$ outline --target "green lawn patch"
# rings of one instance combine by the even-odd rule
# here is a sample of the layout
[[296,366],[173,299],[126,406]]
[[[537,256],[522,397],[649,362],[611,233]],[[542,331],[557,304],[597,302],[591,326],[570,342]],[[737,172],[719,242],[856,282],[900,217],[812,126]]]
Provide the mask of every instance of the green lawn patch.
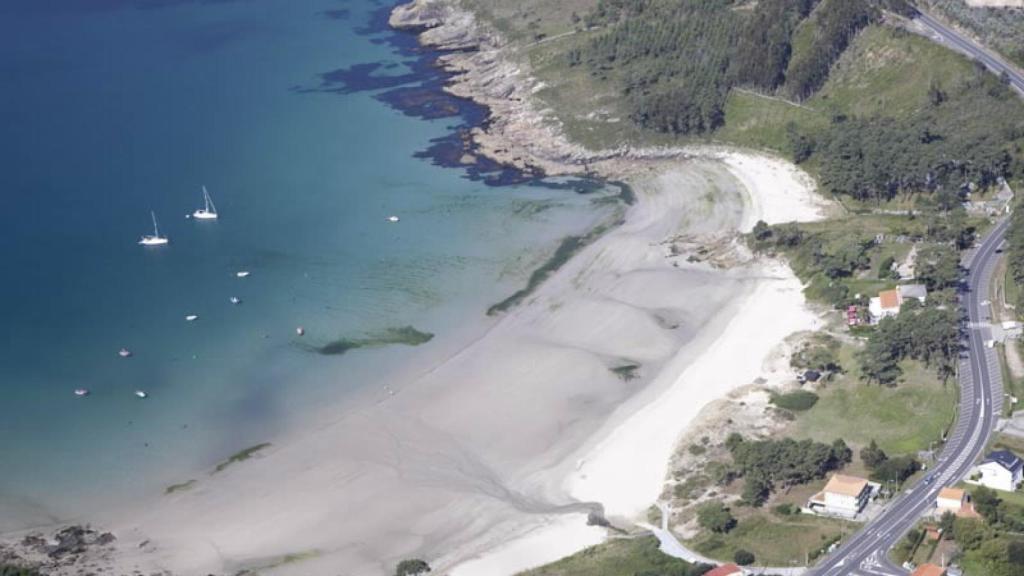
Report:
[[757,149],[764,149],[788,156],[792,152],[786,136],[786,126],[791,123],[801,126],[805,130],[822,130],[827,127],[829,120],[828,113],[780,99],[755,93],[733,89],[727,100],[725,111],[725,124],[713,136],[717,140]]
[[844,345],[840,352],[843,367],[849,367],[849,373],[819,391],[820,399],[810,410],[799,414],[792,427],[792,433],[797,437],[829,442],[835,438],[843,438],[848,444],[862,446],[874,439],[882,449],[892,456],[928,449],[929,444],[940,439],[943,433],[953,422],[958,401],[958,390],[952,381],[944,384],[930,371],[918,363],[910,361],[902,363],[903,378],[894,388],[860,382],[852,345]]
[[757,565],[779,566],[804,565],[808,557],[814,557],[819,550],[846,534],[850,534],[855,530],[854,526],[838,520],[807,515],[781,516],[765,510],[740,518],[736,528],[726,534],[703,535],[689,542],[697,551],[709,557],[723,561],[731,561],[736,550],[744,549],[754,553]]
[[819,396],[813,392],[801,390],[791,392],[782,394],[776,393],[772,394],[771,402],[781,408],[792,411],[799,412],[810,410],[819,401]]
[[630,576],[642,574],[669,574],[681,576],[687,576],[692,566],[688,563],[666,555],[658,549],[658,541],[652,535],[640,538],[617,539],[586,549],[578,553],[553,563],[521,573],[519,576]]

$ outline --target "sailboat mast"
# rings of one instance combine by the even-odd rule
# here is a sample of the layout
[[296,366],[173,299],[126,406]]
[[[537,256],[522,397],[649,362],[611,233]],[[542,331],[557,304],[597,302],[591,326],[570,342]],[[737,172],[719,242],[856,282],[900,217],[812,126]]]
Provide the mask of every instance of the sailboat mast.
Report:
[[151,211],[151,216],[153,221],[154,227],[154,235],[155,237],[159,237],[159,232],[158,227],[157,220],[155,216],[155,211]]
[[205,211],[211,213],[216,214],[216,208],[204,184],[203,189],[205,206]]

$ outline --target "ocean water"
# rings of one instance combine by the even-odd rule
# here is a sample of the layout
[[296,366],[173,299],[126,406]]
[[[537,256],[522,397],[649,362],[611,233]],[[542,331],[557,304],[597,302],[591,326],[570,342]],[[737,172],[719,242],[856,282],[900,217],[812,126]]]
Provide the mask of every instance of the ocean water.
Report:
[[[383,19],[390,4],[368,1],[8,0],[0,4],[0,214],[0,530],[84,517],[115,502],[147,498],[244,448],[301,430],[317,407],[342,407],[357,392],[398,384],[406,370],[487,327],[486,308],[524,285],[528,276],[567,234],[579,234],[610,214],[609,191],[594,183],[531,181],[509,171],[447,167],[459,154],[457,128],[483,119],[484,110],[437,94],[442,78],[416,50],[412,36],[387,30]],[[407,325],[436,336],[422,347],[388,346],[323,356],[314,349],[339,338],[372,338],[381,331]],[[201,185],[207,185],[222,216],[218,222],[196,222],[184,216],[201,205]],[[135,242],[151,229],[149,211],[154,210],[171,245],[146,249]],[[71,393],[80,386],[92,391],[85,399]],[[130,359],[117,356],[121,346],[134,351]],[[138,388],[150,393],[145,401],[133,396]]]

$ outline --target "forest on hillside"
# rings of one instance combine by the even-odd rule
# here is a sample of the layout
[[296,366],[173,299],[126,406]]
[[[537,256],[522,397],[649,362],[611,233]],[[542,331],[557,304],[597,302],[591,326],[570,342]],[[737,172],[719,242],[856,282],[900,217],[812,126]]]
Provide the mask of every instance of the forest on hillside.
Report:
[[585,26],[604,30],[585,45],[572,50],[568,55],[570,66],[586,66],[594,77],[619,82],[629,101],[632,120],[646,128],[673,134],[698,134],[712,131],[723,125],[725,100],[733,87],[748,87],[767,92],[779,91],[796,101],[809,97],[826,81],[829,69],[858,31],[881,18],[881,9],[909,10],[902,0],[761,0],[755,3],[736,0],[600,0],[594,10],[584,18]]
[[[915,9],[904,0],[600,0],[580,24],[596,32],[567,52],[569,66],[584,67],[597,81],[618,84],[631,120],[641,128],[679,136],[712,135],[726,123],[726,106],[731,90],[741,88],[799,103],[814,97],[826,84],[835,65],[864,28],[882,24],[886,14],[910,15]],[[1024,138],[1024,108],[1005,84],[979,67],[958,81],[928,86],[928,97],[914,110],[896,118],[881,112],[858,116],[834,109],[827,129],[792,126],[787,129],[789,151],[797,163],[812,161],[827,189],[862,200],[884,201],[906,192],[924,192],[973,184],[984,187],[1024,171],[1020,143]]]

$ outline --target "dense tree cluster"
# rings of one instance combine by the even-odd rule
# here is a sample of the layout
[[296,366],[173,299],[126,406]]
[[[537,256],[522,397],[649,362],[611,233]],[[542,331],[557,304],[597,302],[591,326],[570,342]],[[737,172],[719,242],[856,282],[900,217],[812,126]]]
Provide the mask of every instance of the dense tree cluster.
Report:
[[917,281],[925,284],[929,292],[934,292],[947,289],[954,288],[958,285],[961,275],[959,252],[954,247],[947,245],[930,245],[921,249],[918,254],[915,267],[915,273]]
[[816,28],[809,50],[803,51],[796,55],[789,67],[786,79],[786,92],[792,97],[798,100],[806,99],[821,87],[827,80],[831,66],[845,50],[854,36],[862,29],[879,17],[878,7],[871,2],[842,0],[823,0],[821,8],[814,13]]
[[[1006,252],[1009,271],[1018,286],[1024,286],[1024,210],[1016,210],[1011,217],[1010,223],[1006,235],[1007,248]],[[1019,310],[1024,310],[1024,290],[1020,290],[1018,296],[1018,300],[1015,304]]]
[[809,15],[820,0],[765,0],[758,3],[750,18],[746,22],[735,51],[733,74],[740,82],[752,85],[766,91],[773,91],[784,83],[792,52],[792,36],[798,24]]
[[[726,97],[734,86],[748,86],[765,91],[786,90],[803,98],[822,85],[834,60],[841,54],[855,33],[881,15],[877,5],[895,0],[761,0],[746,10],[737,10],[737,0],[601,0],[584,20],[588,27],[602,27],[602,32],[567,55],[570,66],[585,65],[595,77],[619,81],[630,102],[632,121],[646,128],[678,135],[709,132],[723,124]],[[803,23],[812,22],[803,35],[813,40],[796,55],[792,43]]]
[[907,358],[918,360],[935,369],[940,376],[946,378],[954,374],[954,366],[960,347],[958,314],[955,309],[944,309],[936,307],[921,307],[915,299],[903,303],[900,315],[896,317],[884,318],[871,335],[866,346],[858,355],[863,380],[884,385],[895,385],[902,373],[899,362]]
[[848,117],[838,113],[829,128],[816,134],[803,133],[793,127],[787,130],[787,139],[795,160],[819,159],[821,183],[834,192],[863,200],[884,201],[902,193],[947,191],[952,199],[961,188],[971,183],[984,188],[1021,171],[1017,141],[1024,135],[1024,125],[1007,120],[1020,116],[1015,110],[1019,105],[1009,87],[980,67],[975,67],[971,75],[948,89],[932,84],[930,103],[906,117]]
[[852,452],[843,440],[836,440],[832,445],[806,440],[798,441],[790,438],[749,441],[734,432],[727,440],[726,445],[732,456],[737,474],[744,478],[743,501],[749,505],[761,506],[776,486],[785,487],[802,484],[817,478],[821,478],[830,471],[835,470],[851,460]]
[[872,440],[869,445],[861,449],[859,454],[862,461],[868,469],[872,472],[871,476],[874,480],[888,483],[901,484],[920,469],[920,464],[913,458],[908,456],[890,457]]
[[984,520],[978,520],[963,518],[950,519],[947,523],[952,525],[952,536],[972,562],[984,567],[984,573],[991,576],[1014,576],[1024,573],[1024,540],[1020,536],[1024,528],[1024,508],[1001,499],[994,491],[983,487],[976,489],[973,495],[975,508]]
[[712,501],[701,505],[697,510],[697,514],[698,524],[702,527],[716,533],[725,533],[731,530],[736,526],[737,522],[727,507],[720,502],[716,501]]

